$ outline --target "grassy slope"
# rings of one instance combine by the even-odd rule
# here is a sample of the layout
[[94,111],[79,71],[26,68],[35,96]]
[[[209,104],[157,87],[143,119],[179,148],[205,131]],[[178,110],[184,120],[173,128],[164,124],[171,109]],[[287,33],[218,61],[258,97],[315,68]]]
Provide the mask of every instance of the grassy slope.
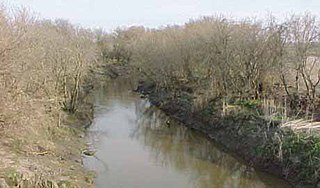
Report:
[[65,112],[60,112],[60,123],[58,124],[55,117],[51,117],[50,113],[37,109],[30,110],[30,115],[26,122],[29,123],[25,126],[17,127],[13,125],[10,127],[4,127],[0,134],[1,139],[0,142],[0,179],[5,180],[10,186],[31,187],[49,187],[54,186],[63,187],[63,184],[69,187],[92,187],[94,174],[85,170],[82,165],[81,155],[81,151],[86,148],[84,138],[84,126],[88,124],[92,115],[92,109],[90,105],[83,103],[80,111],[72,115]]

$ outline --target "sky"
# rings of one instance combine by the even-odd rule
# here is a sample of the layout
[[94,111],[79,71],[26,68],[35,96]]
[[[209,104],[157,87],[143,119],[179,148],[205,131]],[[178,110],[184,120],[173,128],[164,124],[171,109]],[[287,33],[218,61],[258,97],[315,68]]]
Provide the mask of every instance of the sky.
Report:
[[154,28],[167,25],[182,24],[186,22],[190,19],[194,19],[203,16],[222,14],[236,19],[250,17],[261,18],[265,17],[270,13],[279,18],[282,18],[293,13],[300,14],[307,12],[320,16],[320,0],[0,0],[7,6],[23,6],[28,8],[37,14],[41,18],[52,19],[61,18],[69,20],[74,24],[78,24],[85,27],[96,28],[103,28],[107,31],[111,31],[118,27],[128,27],[134,25],[143,25],[147,27]]

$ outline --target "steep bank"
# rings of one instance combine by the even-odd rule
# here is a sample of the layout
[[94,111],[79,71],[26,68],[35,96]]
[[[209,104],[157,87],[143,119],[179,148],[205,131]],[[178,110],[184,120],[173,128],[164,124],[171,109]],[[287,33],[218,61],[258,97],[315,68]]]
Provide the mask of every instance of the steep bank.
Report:
[[171,90],[156,87],[155,83],[145,82],[141,82],[136,90],[145,95],[150,101],[154,105],[158,107],[168,115],[183,123],[186,126],[204,133],[217,142],[221,144],[228,150],[236,154],[243,159],[249,164],[258,168],[276,175],[288,181],[293,185],[300,187],[315,186],[318,182],[317,170],[319,169],[316,162],[319,151],[317,148],[319,141],[318,136],[297,134],[288,129],[280,128],[280,123],[275,121],[267,121],[262,118],[249,113],[236,113],[224,116],[221,116],[219,110],[215,109],[221,101],[218,99],[211,101],[212,105],[202,111],[196,112],[192,112],[192,91],[175,91],[175,95]]
[[[46,120],[38,119],[38,123],[33,124],[28,126],[28,129],[21,128],[13,130],[9,130],[5,128],[0,132],[1,137],[0,144],[1,163],[0,170],[0,187],[21,187],[19,188],[38,187],[93,187],[93,182],[94,174],[83,168],[81,154],[83,150],[87,148],[84,138],[86,127],[90,125],[93,114],[93,109],[90,103],[83,101],[78,111],[72,114],[61,111],[58,123],[54,118]],[[40,116],[51,117],[42,113]],[[33,110],[32,113],[39,113]]]
[[[88,97],[95,86],[93,80],[98,79],[95,74],[90,74],[81,85],[77,105],[77,110],[72,112],[53,106],[46,106],[43,101],[38,102],[30,101],[29,107],[28,111],[24,109],[26,106],[19,106],[24,113],[28,112],[28,117],[25,120],[26,124],[20,127],[15,124],[21,123],[14,122],[10,126],[9,121],[4,121],[0,131],[0,165],[0,188],[14,187],[27,188],[31,187],[40,188],[51,187],[55,188],[62,187],[93,187],[93,181],[95,174],[84,168],[82,158],[88,147],[84,138],[86,129],[90,126],[93,118],[93,105]],[[17,121],[20,118],[16,117]]]

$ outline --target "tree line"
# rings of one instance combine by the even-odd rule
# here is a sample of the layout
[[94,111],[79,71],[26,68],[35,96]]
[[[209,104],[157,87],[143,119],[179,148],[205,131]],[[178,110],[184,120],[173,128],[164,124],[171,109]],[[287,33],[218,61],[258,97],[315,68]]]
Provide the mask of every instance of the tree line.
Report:
[[281,23],[271,16],[263,21],[248,19],[237,21],[220,16],[205,17],[190,21],[182,26],[169,26],[158,29],[149,29],[137,26],[124,29],[117,29],[112,33],[106,33],[101,30],[85,29],[71,24],[64,20],[39,20],[23,8],[10,15],[3,6],[0,10],[0,71],[1,75],[0,94],[0,102],[2,106],[0,113],[1,124],[15,124],[19,121],[24,122],[30,115],[30,107],[47,112],[56,118],[61,109],[71,113],[76,112],[82,97],[83,89],[82,87],[88,78],[88,72],[100,62],[116,61],[134,68],[147,79],[156,83],[157,87],[170,90],[174,93],[184,90],[194,95],[194,102],[195,110],[200,110],[206,107],[212,99],[220,97],[228,104],[235,104],[239,101],[259,101],[266,115],[296,116],[313,117],[319,114],[320,96],[320,50],[319,39],[320,35],[319,22],[315,16],[308,14],[288,17]]
[[103,56],[107,59],[116,59],[129,64],[136,68],[148,79],[154,81],[159,88],[164,88],[174,91],[187,87],[191,87],[192,93],[196,96],[195,105],[202,109],[213,98],[220,97],[230,104],[236,101],[255,100],[262,104],[265,114],[271,115],[292,116],[314,117],[319,112],[320,98],[320,50],[319,46],[320,28],[320,23],[314,15],[307,14],[301,15],[293,15],[280,22],[271,16],[267,19],[261,21],[253,19],[248,19],[237,21],[220,16],[206,17],[190,21],[182,26],[169,26],[158,29],[147,29],[143,27],[133,27],[115,30],[113,34],[108,36],[112,44],[108,47]]
[[0,77],[0,120],[2,127],[25,127],[43,124],[53,126],[58,119],[62,110],[71,113],[77,112],[84,93],[83,86],[88,78],[89,70],[93,68],[99,59],[98,47],[96,41],[96,35],[94,31],[75,26],[64,20],[40,20],[34,17],[30,12],[25,9],[14,9],[10,14],[5,7],[0,7]]

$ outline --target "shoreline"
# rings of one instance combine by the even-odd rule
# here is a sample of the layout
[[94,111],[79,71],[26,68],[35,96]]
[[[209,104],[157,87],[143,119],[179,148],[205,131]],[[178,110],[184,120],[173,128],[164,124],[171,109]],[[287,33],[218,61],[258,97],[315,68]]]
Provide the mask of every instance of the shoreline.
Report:
[[[192,113],[188,105],[191,105],[180,98],[170,99],[170,91],[163,89],[156,89],[155,85],[144,82],[140,82],[135,92],[141,93],[146,98],[150,101],[151,104],[157,107],[170,117],[180,122],[185,126],[200,132],[204,134],[222,146],[226,150],[235,154],[247,164],[262,171],[272,174],[288,182],[291,186],[302,187],[316,187],[318,183],[315,179],[302,179],[296,174],[299,170],[303,171],[299,165],[295,166],[286,167],[288,161],[281,161],[277,158],[269,153],[263,151],[279,131],[286,132],[283,134],[294,135],[293,130],[279,128],[280,123],[275,121],[270,123],[263,119],[258,117],[254,117],[238,114],[223,117],[214,115],[208,118],[208,116],[200,113]],[[263,138],[262,133],[266,134],[265,138]],[[251,132],[255,134],[247,134]]]
[[93,108],[91,102],[83,101],[79,110],[72,114],[61,110],[59,117],[59,122],[54,116],[48,127],[37,127],[36,130],[28,130],[19,136],[12,134],[3,136],[0,143],[2,158],[8,163],[1,167],[0,176],[0,187],[6,188],[11,187],[73,187],[93,187],[94,178],[95,174],[84,167],[82,159],[85,154],[84,153],[88,147],[85,138],[85,131],[90,124],[93,118]]

